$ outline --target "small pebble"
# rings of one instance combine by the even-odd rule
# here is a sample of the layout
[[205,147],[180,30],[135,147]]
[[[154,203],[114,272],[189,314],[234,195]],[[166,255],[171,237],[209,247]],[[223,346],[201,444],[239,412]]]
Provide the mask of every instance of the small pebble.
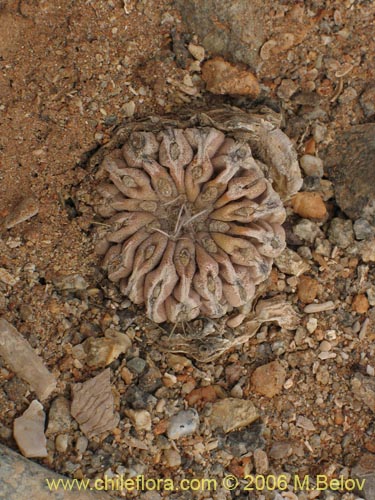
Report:
[[375,285],[370,285],[366,291],[366,293],[370,306],[375,306]]
[[170,439],[179,439],[182,437],[190,435],[195,433],[199,425],[199,417],[198,412],[194,409],[191,409],[182,411],[173,416],[170,420],[167,431],[167,434]]
[[325,335],[325,338],[329,341],[335,340],[337,337],[336,331],[334,330],[328,330]]
[[259,448],[255,450],[253,455],[255,468],[257,474],[264,474],[268,471],[269,467],[269,463],[267,455],[263,450]]
[[354,242],[354,237],[353,226],[352,221],[348,219],[334,218],[331,222],[330,226],[328,230],[329,241],[334,245],[342,249],[346,248]]
[[283,79],[280,84],[277,91],[277,96],[281,99],[290,99],[290,98],[298,89],[298,84],[296,81],[289,79]]
[[317,280],[313,278],[308,276],[302,275],[299,279],[297,294],[300,301],[306,304],[312,303],[315,299],[318,291],[319,285]]
[[137,431],[151,431],[151,417],[150,413],[146,410],[135,410],[129,409],[124,412],[130,419],[132,423]]
[[322,239],[318,238],[315,242],[315,252],[320,255],[324,257],[330,257],[332,252],[332,246],[328,239]]
[[333,301],[328,301],[323,303],[317,304],[318,303],[309,304],[304,308],[304,312],[307,313],[313,313],[326,311],[334,309],[336,307]]
[[243,391],[242,387],[238,384],[237,384],[231,389],[230,394],[233,398],[242,398],[243,396]]
[[319,348],[321,352],[328,352],[332,350],[332,346],[331,343],[326,340],[323,340],[320,344]]
[[369,308],[369,303],[367,297],[363,294],[359,294],[354,297],[352,304],[352,309],[356,312],[360,314],[363,314],[367,312]]
[[374,238],[360,242],[360,253],[361,257],[364,262],[375,262],[375,238]]
[[309,318],[306,324],[306,327],[309,332],[309,333],[313,333],[316,329],[318,324],[318,320],[316,318],[312,317],[310,318]]
[[363,323],[359,332],[359,334],[358,336],[360,340],[362,340],[366,337],[369,323],[370,322],[369,318],[366,318]]
[[308,243],[313,243],[318,236],[323,235],[317,223],[312,221],[308,219],[302,219],[294,225],[293,229],[293,233],[299,238],[303,240]]
[[275,460],[285,459],[291,455],[293,451],[293,448],[291,443],[287,441],[279,441],[281,442],[277,442],[273,443],[271,448],[269,452],[269,456]]
[[299,415],[296,421],[296,426],[308,431],[314,431],[315,429],[315,427],[312,421],[309,418]]
[[221,57],[215,57],[203,63],[202,70],[202,78],[205,83],[208,91],[219,95],[227,94],[232,95],[247,95],[255,98],[259,95],[260,87],[256,78],[251,72],[240,67],[225,60]]
[[63,434],[67,432],[71,429],[72,419],[70,413],[70,403],[65,397],[59,396],[53,400],[49,410],[48,417],[48,425],[46,433],[47,436],[59,433],[59,434]]
[[133,116],[135,113],[136,105],[134,101],[130,101],[126,103],[121,107],[121,109],[125,117],[129,118]]
[[186,368],[190,367],[192,364],[190,360],[184,356],[176,354],[168,354],[166,359],[167,363],[167,366],[172,369],[176,372],[180,372],[184,370]]
[[203,46],[197,45],[193,43],[189,43],[188,48],[188,49],[190,53],[197,61],[201,62],[204,60],[205,56],[205,50]]
[[319,359],[323,360],[332,359],[336,358],[337,354],[333,352],[322,351],[324,352],[320,352],[320,354],[318,356]]
[[353,333],[359,333],[359,332],[361,329],[361,325],[360,321],[356,320],[352,326],[352,329]]
[[311,219],[323,220],[327,214],[327,210],[324,202],[321,197],[319,193],[313,192],[298,192],[293,198],[291,204],[294,212],[304,218]]
[[276,40],[270,39],[263,44],[260,50],[260,56],[263,61],[269,60],[272,56],[277,44]]
[[224,398],[212,404],[212,410],[209,416],[209,422],[212,429],[222,429],[226,433],[230,432],[249,425],[259,418],[259,413],[252,401],[235,398]]
[[6,269],[2,268],[0,268],[0,282],[10,286],[14,286],[17,282],[17,278],[16,280]]
[[57,451],[62,453],[66,452],[68,448],[69,436],[66,434],[60,434],[56,436],[55,442],[55,446]]
[[300,161],[300,165],[304,173],[308,176],[315,176],[320,178],[323,177],[324,172],[323,167],[323,163],[321,159],[314,155],[306,154],[301,157]]
[[78,349],[82,348],[85,355],[84,360],[86,364],[89,368],[94,370],[99,368],[103,368],[110,364],[122,354],[128,351],[131,346],[131,341],[127,335],[112,329],[107,329],[104,337],[88,337],[83,343],[76,346],[75,352],[77,353]]
[[357,372],[351,380],[351,384],[352,390],[356,397],[361,399],[364,404],[375,414],[375,381],[373,377],[366,376],[358,372]]
[[135,357],[134,357],[127,362],[127,368],[139,375],[145,370],[147,363],[143,358]]
[[309,264],[305,261],[295,252],[287,247],[275,260],[275,263],[278,269],[283,273],[295,276],[299,276],[310,269]]
[[165,450],[163,454],[164,455],[164,459],[168,467],[179,467],[181,464],[181,456],[178,452],[178,451],[172,448]]
[[33,400],[23,415],[14,420],[14,438],[22,454],[28,458],[40,458],[47,457],[46,440],[44,433],[45,415],[43,407],[39,401]]
[[368,118],[374,115],[375,113],[375,86],[371,86],[366,89],[365,90],[360,97],[360,103],[366,117]]
[[76,442],[76,443],[75,447],[78,453],[83,454],[87,450],[88,444],[88,439],[84,436],[79,436]]
[[374,233],[374,229],[366,219],[359,219],[354,222],[353,227],[354,232],[356,240],[364,240],[368,239],[372,237]]
[[272,362],[261,366],[255,369],[251,377],[251,383],[254,390],[260,394],[264,395],[270,398],[281,392],[286,378],[286,371],[284,367],[277,361]]

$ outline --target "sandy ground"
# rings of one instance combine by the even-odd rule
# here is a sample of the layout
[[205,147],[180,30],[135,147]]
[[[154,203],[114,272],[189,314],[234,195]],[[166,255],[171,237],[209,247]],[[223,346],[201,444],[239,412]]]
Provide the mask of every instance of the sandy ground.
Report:
[[[0,314],[15,326],[41,355],[50,369],[59,377],[59,394],[69,397],[69,384],[87,379],[89,374],[72,359],[72,348],[88,334],[82,324],[104,330],[112,323],[116,310],[100,288],[103,277],[93,250],[94,217],[87,190],[91,177],[85,166],[90,155],[109,140],[112,130],[134,112],[134,117],[163,114],[186,103],[213,99],[205,91],[198,74],[181,67],[181,54],[175,39],[191,39],[171,1],[118,1],[11,0],[0,2],[0,218],[5,218],[23,197],[37,199],[39,214],[7,231],[3,226],[0,236],[0,264],[16,281],[11,285],[0,282]],[[270,457],[271,469],[281,471],[288,461],[290,471],[315,474],[323,470],[333,474],[353,466],[363,452],[375,452],[371,412],[352,398],[349,379],[355,370],[365,372],[372,359],[371,334],[362,345],[355,344],[351,326],[367,316],[350,308],[354,295],[361,292],[360,259],[340,250],[332,258],[312,260],[311,274],[320,283],[318,298],[322,301],[334,298],[342,301],[343,317],[319,317],[319,328],[302,350],[290,334],[285,338],[275,326],[265,344],[262,338],[225,356],[218,364],[199,365],[199,369],[177,375],[176,386],[162,393],[169,411],[183,407],[188,388],[219,384],[228,394],[241,378],[243,398],[249,397],[248,374],[257,366],[280,356],[289,368],[288,377],[295,385],[279,397],[257,399],[267,425],[266,450],[279,441],[298,443],[289,455]],[[367,121],[359,96],[375,81],[373,28],[374,8],[372,2],[330,1],[322,2],[280,2],[264,21],[268,33],[287,33],[294,29],[298,36],[294,44],[253,69],[266,95],[280,104],[285,116],[285,129],[302,155],[310,138],[315,136],[318,150],[334,139],[336,130]],[[196,473],[202,467],[214,474],[216,464],[236,475],[245,474],[248,463],[237,457],[218,457],[203,449],[203,436],[178,448],[185,460],[181,467],[166,469],[162,459],[152,461],[156,453],[132,446],[122,449],[120,437],[91,441],[84,462],[73,447],[79,432],[73,425],[68,452],[57,453],[51,437],[49,457],[41,462],[49,467],[76,477],[94,477],[109,469],[145,462],[144,473],[180,476]],[[15,419],[26,409],[33,397],[22,382],[0,363],[1,441],[16,449],[9,432]],[[66,296],[53,286],[55,276],[78,273],[88,281],[92,300],[80,295]],[[336,330],[336,350],[348,352],[345,357],[316,365],[314,354],[326,330]],[[172,367],[152,350],[152,341],[143,342],[139,327],[135,327],[132,357],[150,355],[159,378]],[[275,271],[274,288],[290,294],[297,305],[296,282]],[[294,425],[296,411],[314,421],[312,436]],[[115,366],[118,398],[126,392],[126,384],[119,374],[125,362]],[[331,215],[339,213],[332,197],[327,204]],[[126,312],[119,320],[125,324],[132,312]],[[125,417],[121,433],[131,429]],[[91,462],[98,449],[104,458]],[[228,374],[228,366],[237,373],[232,380]],[[147,443],[153,440],[152,436],[138,436]],[[272,348],[277,341],[290,347]],[[186,93],[191,81],[196,90]]]

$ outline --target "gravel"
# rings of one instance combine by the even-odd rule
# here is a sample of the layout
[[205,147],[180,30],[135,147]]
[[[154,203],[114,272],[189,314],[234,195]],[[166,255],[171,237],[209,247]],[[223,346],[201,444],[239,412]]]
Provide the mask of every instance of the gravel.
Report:
[[[375,55],[372,2],[325,2],[323,11],[316,2],[257,2],[256,26],[245,23],[248,2],[239,1],[216,12],[201,2],[188,2],[199,30],[187,27],[172,3],[158,2],[88,2],[58,3],[46,0],[41,8],[37,2],[21,2],[18,9],[7,1],[0,17],[13,33],[2,38],[3,78],[13,86],[3,85],[0,192],[0,220],[9,222],[23,198],[35,200],[11,228],[0,228],[0,314],[23,337],[58,383],[42,402],[47,418],[47,456],[43,460],[52,478],[55,470],[76,478],[102,479],[105,474],[135,478],[138,473],[153,478],[213,477],[220,483],[228,473],[240,478],[250,474],[317,475],[367,478],[361,497],[373,500],[375,480],[373,406],[375,298],[374,235],[370,230],[374,209],[372,145],[374,108],[372,66]],[[113,129],[125,118],[134,120],[175,112],[180,105],[190,108],[212,101],[244,107],[250,104],[244,97],[213,96],[205,91],[201,75],[202,63],[219,54],[229,63],[245,61],[260,85],[262,100],[283,110],[283,130],[293,141],[301,164],[305,164],[303,191],[318,193],[326,205],[328,218],[316,221],[291,212],[290,200],[285,200],[287,219],[285,223],[289,248],[307,263],[307,269],[298,277],[274,266],[260,298],[282,296],[299,316],[297,329],[288,330],[271,320],[243,344],[236,345],[213,362],[198,361],[184,352],[159,349],[159,338],[164,335],[170,345],[185,334],[205,347],[199,323],[177,325],[174,331],[162,322],[159,327],[145,318],[143,308],[131,304],[106,278],[93,251],[93,233],[102,222],[95,215],[94,174],[86,160],[113,137]],[[85,436],[70,412],[72,386],[86,382],[103,372],[103,366],[93,370],[76,353],[87,338],[105,339],[107,329],[120,331],[131,339],[131,348],[118,354],[105,369],[111,373],[107,392],[115,418],[112,428],[97,436]],[[0,359],[0,434],[2,441],[15,450],[12,426],[38,395],[6,359]],[[1,447],[0,474],[6,499],[42,498],[40,487],[46,476],[46,469]],[[257,367],[278,361],[288,373],[281,390],[272,397],[253,392],[250,377]],[[222,408],[214,406],[229,399],[256,406],[259,418],[232,430],[237,418],[232,405],[225,421]],[[190,433],[174,440],[168,437],[168,425],[177,414],[194,410],[197,416]],[[216,320],[205,331],[209,337],[219,334],[226,343],[252,329],[246,317],[240,327],[225,330]],[[306,305],[307,294],[298,293],[302,275],[316,281],[313,302]],[[294,493],[259,491],[252,496],[263,500],[293,498]],[[198,492],[196,497],[226,500],[230,496],[220,486],[216,492]],[[128,409],[151,416],[145,429],[125,413]],[[327,500],[354,500],[353,493],[326,491]],[[140,499],[160,500],[167,492],[139,492]],[[143,371],[131,370],[127,365],[136,357],[147,362]],[[192,492],[178,492],[166,496],[190,500]],[[294,492],[299,500],[318,493]],[[194,15],[197,3],[208,15]],[[15,483],[9,468],[21,470]],[[368,162],[357,162],[362,152],[367,151]],[[94,493],[80,491],[82,498],[94,498]],[[336,159],[326,152],[336,146]],[[219,415],[212,425],[211,413]]]

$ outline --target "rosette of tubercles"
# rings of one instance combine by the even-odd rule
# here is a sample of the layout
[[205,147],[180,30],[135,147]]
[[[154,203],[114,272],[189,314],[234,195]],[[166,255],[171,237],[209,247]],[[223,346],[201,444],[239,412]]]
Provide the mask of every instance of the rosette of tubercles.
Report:
[[217,319],[236,308],[243,310],[253,299],[257,285],[269,276],[274,256],[278,256],[285,247],[285,237],[281,225],[285,218],[285,211],[280,198],[264,175],[261,162],[254,157],[247,142],[233,139],[213,127],[179,128],[168,127],[158,133],[137,131],[132,133],[121,149],[116,149],[104,158],[102,166],[108,177],[98,188],[101,200],[97,208],[98,215],[106,218],[107,231],[97,247],[104,256],[103,265],[111,281],[117,283],[122,293],[130,298],[133,303],[145,306],[147,316],[157,323],[189,321],[200,315]]

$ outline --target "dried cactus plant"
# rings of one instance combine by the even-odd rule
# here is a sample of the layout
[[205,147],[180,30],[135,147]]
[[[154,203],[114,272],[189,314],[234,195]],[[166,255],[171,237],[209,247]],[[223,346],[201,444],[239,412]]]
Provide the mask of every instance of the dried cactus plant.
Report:
[[166,118],[133,123],[119,130],[112,142],[103,151],[98,176],[102,181],[97,188],[100,198],[96,210],[109,226],[98,245],[98,252],[104,254],[103,265],[111,281],[118,284],[122,293],[134,303],[145,306],[147,316],[157,323],[189,321],[199,316],[218,318],[235,309],[244,314],[249,311],[257,286],[269,276],[273,260],[285,247],[284,232],[281,225],[286,217],[282,200],[295,193],[301,186],[301,176],[292,144],[279,128],[279,116],[267,108],[250,113],[234,108],[224,108],[177,119]]

